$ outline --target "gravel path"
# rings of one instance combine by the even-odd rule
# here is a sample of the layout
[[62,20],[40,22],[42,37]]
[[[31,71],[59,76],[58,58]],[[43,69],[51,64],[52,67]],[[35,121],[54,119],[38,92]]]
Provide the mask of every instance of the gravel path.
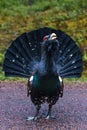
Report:
[[[26,121],[26,117],[34,115],[35,111],[35,107],[34,106],[30,100],[29,97],[26,96],[26,83],[12,82],[0,82],[0,130],[87,130],[87,83],[83,83],[65,84],[65,87],[64,94],[63,98],[60,98],[58,102],[57,102],[55,106],[53,106],[52,113],[55,117],[54,119],[46,120],[43,118],[40,119],[39,122],[31,121]],[[46,114],[48,106],[47,104],[43,104],[40,112],[40,116]]]

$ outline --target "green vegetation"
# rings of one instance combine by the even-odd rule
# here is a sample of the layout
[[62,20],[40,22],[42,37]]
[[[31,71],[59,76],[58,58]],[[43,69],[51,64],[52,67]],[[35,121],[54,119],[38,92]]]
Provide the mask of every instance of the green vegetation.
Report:
[[31,31],[31,30],[46,26],[62,30],[66,32],[68,34],[77,42],[80,47],[83,54],[84,66],[85,71],[84,72],[82,78],[83,80],[87,80],[85,77],[87,76],[87,49],[83,49],[87,46],[87,12],[87,0],[74,0],[76,1],[70,0],[45,0],[47,1],[41,0],[14,0],[16,1],[10,0],[8,1],[4,0],[0,0],[0,80],[2,80],[6,79],[2,71],[2,66],[4,58],[4,54],[9,45],[10,45],[11,41],[21,34],[26,31]]

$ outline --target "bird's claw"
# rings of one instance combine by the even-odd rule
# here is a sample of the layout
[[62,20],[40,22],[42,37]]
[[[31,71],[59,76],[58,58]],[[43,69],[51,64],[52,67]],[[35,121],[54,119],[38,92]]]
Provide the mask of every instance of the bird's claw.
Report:
[[48,115],[44,118],[47,120],[53,118],[55,118],[55,116]]
[[29,121],[33,120],[36,121],[38,120],[38,117],[27,117],[27,119],[25,120]]
[[27,117],[27,119],[25,120],[29,121],[34,119],[34,117]]
[[45,119],[47,120],[50,119],[51,116],[49,115],[47,116],[46,117]]

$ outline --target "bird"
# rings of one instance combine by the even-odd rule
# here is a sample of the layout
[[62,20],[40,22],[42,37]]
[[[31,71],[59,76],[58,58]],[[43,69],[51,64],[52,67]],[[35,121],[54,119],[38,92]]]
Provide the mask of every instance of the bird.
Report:
[[35,106],[36,108],[36,112],[34,116],[26,118],[28,119],[26,120],[38,120],[38,118],[39,112],[43,103],[47,102],[49,106],[47,114],[45,118],[49,119],[53,116],[51,115],[52,107],[54,105],[55,105],[60,97],[63,97],[64,87],[63,79],[66,78],[80,78],[82,74],[83,70],[83,65],[82,54],[79,47],[73,39],[63,31],[47,27],[43,27],[29,32],[26,32],[17,37],[11,44],[6,51],[3,66],[3,70],[5,74],[5,76],[11,77],[12,76],[27,78],[28,79],[27,88],[27,96],[30,96],[31,100]]

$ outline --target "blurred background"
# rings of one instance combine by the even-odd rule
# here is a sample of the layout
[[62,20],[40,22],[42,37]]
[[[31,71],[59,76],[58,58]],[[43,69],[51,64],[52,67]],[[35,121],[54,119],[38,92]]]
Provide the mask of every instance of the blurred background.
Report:
[[[0,0],[0,80],[6,80],[9,78],[5,78],[4,74],[2,70],[3,61],[4,59],[4,55],[8,47],[14,39],[18,36],[23,33],[43,27],[47,26],[52,28],[61,30],[65,32],[73,38],[77,43],[80,48],[83,55],[84,67],[84,71],[81,79],[78,79],[82,81],[87,81],[87,37],[87,0],[43,0],[7,0],[9,1],[4,0]],[[16,79],[14,78],[13,78],[14,80]]]

